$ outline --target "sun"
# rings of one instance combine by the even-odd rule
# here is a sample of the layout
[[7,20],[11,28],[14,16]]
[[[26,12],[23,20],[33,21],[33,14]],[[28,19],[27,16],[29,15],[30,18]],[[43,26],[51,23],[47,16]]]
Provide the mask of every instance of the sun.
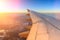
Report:
[[19,5],[18,0],[15,1],[11,0],[0,0],[0,13],[3,12],[18,12],[19,10],[19,8],[18,3]]
[[1,12],[5,11],[5,7],[6,7],[4,2],[1,2],[0,0],[0,12]]

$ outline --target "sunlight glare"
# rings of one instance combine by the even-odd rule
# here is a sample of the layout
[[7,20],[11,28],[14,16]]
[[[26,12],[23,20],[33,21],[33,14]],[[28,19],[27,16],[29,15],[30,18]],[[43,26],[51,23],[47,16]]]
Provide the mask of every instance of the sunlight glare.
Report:
[[4,2],[0,2],[0,12],[6,11],[5,10],[6,7]]

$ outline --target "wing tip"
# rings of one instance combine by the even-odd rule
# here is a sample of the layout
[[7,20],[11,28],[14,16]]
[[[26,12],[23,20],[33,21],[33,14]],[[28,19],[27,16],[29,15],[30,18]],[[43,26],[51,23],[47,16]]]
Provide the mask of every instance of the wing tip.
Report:
[[28,12],[31,12],[29,11],[31,10],[27,9]]

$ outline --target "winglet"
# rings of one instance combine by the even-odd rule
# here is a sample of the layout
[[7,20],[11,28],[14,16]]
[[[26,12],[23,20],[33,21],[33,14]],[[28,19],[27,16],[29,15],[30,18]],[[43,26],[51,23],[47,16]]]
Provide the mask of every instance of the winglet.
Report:
[[31,10],[27,9],[28,12],[31,12],[29,11]]

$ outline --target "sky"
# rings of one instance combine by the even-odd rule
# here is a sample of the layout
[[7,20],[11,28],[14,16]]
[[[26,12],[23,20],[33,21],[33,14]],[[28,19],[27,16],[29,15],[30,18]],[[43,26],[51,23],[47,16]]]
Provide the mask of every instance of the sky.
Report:
[[0,12],[17,12],[19,9],[19,4],[20,6],[19,1],[20,0],[0,0]]
[[42,12],[59,12],[60,10],[60,1],[58,0],[26,0],[25,2],[27,6],[24,6],[24,8],[28,8],[34,10]]
[[60,0],[0,0],[0,12],[21,12],[22,11],[23,12],[27,9],[33,10],[41,12],[59,12],[60,10]]

